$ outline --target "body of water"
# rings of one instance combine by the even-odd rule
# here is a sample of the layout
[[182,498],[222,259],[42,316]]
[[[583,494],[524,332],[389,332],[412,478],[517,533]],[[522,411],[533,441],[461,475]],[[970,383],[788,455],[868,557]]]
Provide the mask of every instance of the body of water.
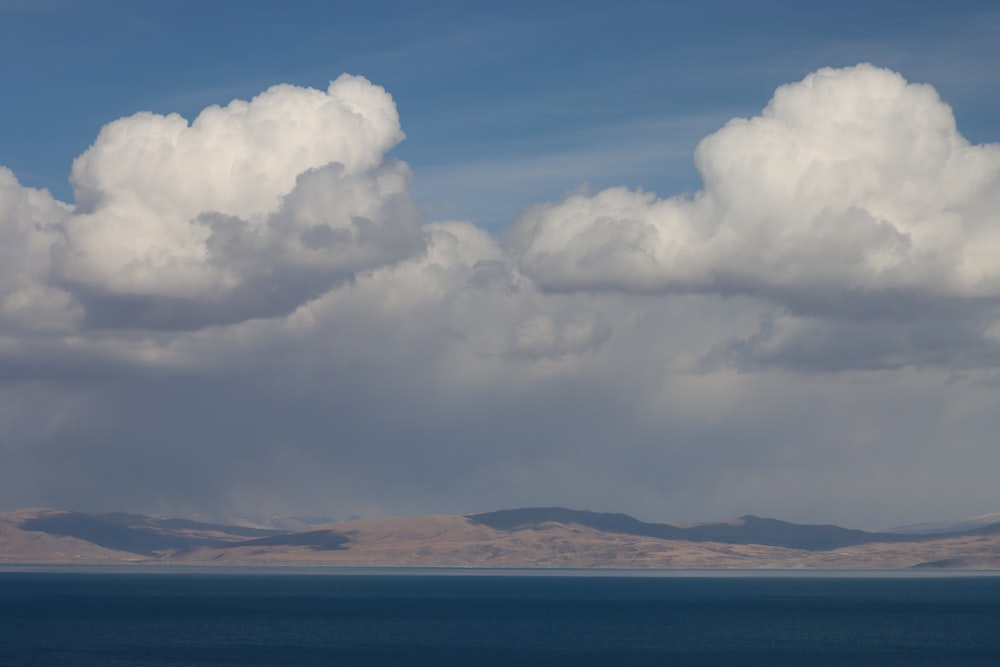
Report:
[[352,573],[280,574],[170,571],[121,573],[90,570],[80,572],[0,571],[0,666],[37,665],[200,665],[409,665],[682,666],[1000,666],[1000,577],[778,576],[545,576],[507,573],[458,576],[425,573],[367,574]]

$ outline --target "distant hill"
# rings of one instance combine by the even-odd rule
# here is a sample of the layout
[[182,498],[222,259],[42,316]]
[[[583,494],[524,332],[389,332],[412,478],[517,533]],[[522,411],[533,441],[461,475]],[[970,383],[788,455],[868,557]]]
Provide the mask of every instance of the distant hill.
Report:
[[890,532],[903,534],[918,535],[936,535],[960,533],[978,530],[990,531],[1000,527],[1000,513],[993,513],[961,520],[940,522],[913,524],[894,528]]
[[908,541],[912,537],[896,533],[876,533],[847,529],[832,525],[804,525],[747,515],[728,522],[700,524],[684,527],[667,524],[643,522],[625,514],[612,514],[573,510],[557,507],[506,510],[470,515],[469,520],[501,530],[518,530],[537,527],[549,522],[580,525],[608,532],[691,542],[713,542],[725,544],[755,544],[813,551],[826,550],[874,542]]
[[94,515],[68,511],[43,511],[21,521],[17,526],[20,530],[44,533],[55,536],[77,538],[108,549],[147,556],[155,556],[165,552],[178,551],[208,546],[223,547],[231,543],[255,539],[273,538],[288,531],[249,528],[237,526],[203,523],[182,519],[158,519],[140,515],[117,513]]
[[935,567],[1000,569],[1000,522],[975,525],[943,534],[857,531],[832,525],[799,524],[747,515],[725,522],[681,526],[641,521],[627,515],[544,506],[465,515],[376,518],[338,523],[328,528],[299,531],[256,528],[118,513],[95,515],[60,510],[22,510],[0,514],[0,563],[168,563],[242,565],[337,565],[366,566],[704,568],[884,568]]

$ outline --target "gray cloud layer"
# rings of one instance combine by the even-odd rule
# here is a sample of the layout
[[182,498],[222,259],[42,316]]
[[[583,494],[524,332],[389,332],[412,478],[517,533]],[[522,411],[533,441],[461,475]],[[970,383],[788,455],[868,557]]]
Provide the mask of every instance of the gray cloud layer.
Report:
[[873,66],[821,71],[779,89],[760,117],[734,120],[702,141],[695,156],[705,189],[672,199],[619,187],[528,207],[501,240],[465,221],[428,222],[408,194],[409,169],[385,154],[403,137],[391,96],[362,78],[343,75],[323,91],[278,85],[249,101],[205,109],[195,120],[141,113],[109,123],[73,165],[74,207],[21,184],[0,167],[0,370],[1,504],[178,512],[346,514],[472,510],[541,503],[626,511],[665,520],[706,519],[753,511],[797,519],[880,524],[996,510],[1000,503],[987,472],[1000,462],[993,445],[1000,296],[1000,146],[967,143],[934,90]]

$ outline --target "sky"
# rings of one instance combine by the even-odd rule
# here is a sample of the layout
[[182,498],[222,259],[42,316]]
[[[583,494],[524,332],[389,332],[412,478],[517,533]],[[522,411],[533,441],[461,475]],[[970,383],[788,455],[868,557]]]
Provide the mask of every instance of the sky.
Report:
[[261,521],[275,515],[331,517],[471,512],[545,504],[623,513],[658,522],[716,521],[746,514],[872,529],[1000,512],[1000,371],[1000,12],[990,2],[842,2],[837,5],[781,2],[324,2],[65,0],[0,0],[0,510],[36,506]]

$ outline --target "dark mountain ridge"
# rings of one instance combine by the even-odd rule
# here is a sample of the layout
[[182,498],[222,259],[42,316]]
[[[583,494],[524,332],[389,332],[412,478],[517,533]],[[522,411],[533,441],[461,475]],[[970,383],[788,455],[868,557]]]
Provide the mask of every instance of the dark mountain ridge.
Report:
[[[733,521],[682,526],[660,523],[647,523],[622,513],[603,513],[555,507],[509,509],[466,516],[470,521],[499,530],[512,531],[539,527],[548,522],[579,525],[598,530],[622,534],[692,542],[715,542],[725,544],[755,544],[813,551],[821,551],[878,542],[908,542],[927,539],[927,535],[910,535],[898,533],[869,532],[825,524],[798,524],[750,515],[744,515]],[[1000,530],[1000,524],[964,531],[969,534],[977,534]]]
[[[935,535],[861,531],[832,525],[797,524],[748,514],[728,522],[698,524],[687,526],[645,522],[623,513],[604,513],[555,507],[540,507],[503,510],[452,517],[460,525],[486,527],[505,534],[525,530],[544,532],[550,526],[587,528],[604,534],[689,543],[711,543],[727,545],[756,545],[812,552],[826,552],[859,545],[928,542],[940,537]],[[291,531],[199,522],[185,519],[162,519],[133,514],[117,513],[95,515],[66,511],[40,511],[18,522],[19,530],[80,539],[105,548],[152,558],[180,555],[202,549],[230,550],[245,547],[268,550],[304,548],[310,552],[351,550],[354,531],[349,525],[307,531]],[[987,536],[1000,534],[1000,522],[976,526],[948,536]],[[420,518],[398,518],[403,526]],[[429,535],[426,540],[441,540]]]
[[17,526],[22,530],[47,533],[51,535],[78,538],[105,548],[148,556],[154,556],[167,551],[179,551],[207,546],[222,547],[250,538],[265,539],[285,534],[287,531],[273,530],[203,523],[182,519],[158,519],[135,514],[113,513],[94,515],[69,511],[51,511],[23,521]]

